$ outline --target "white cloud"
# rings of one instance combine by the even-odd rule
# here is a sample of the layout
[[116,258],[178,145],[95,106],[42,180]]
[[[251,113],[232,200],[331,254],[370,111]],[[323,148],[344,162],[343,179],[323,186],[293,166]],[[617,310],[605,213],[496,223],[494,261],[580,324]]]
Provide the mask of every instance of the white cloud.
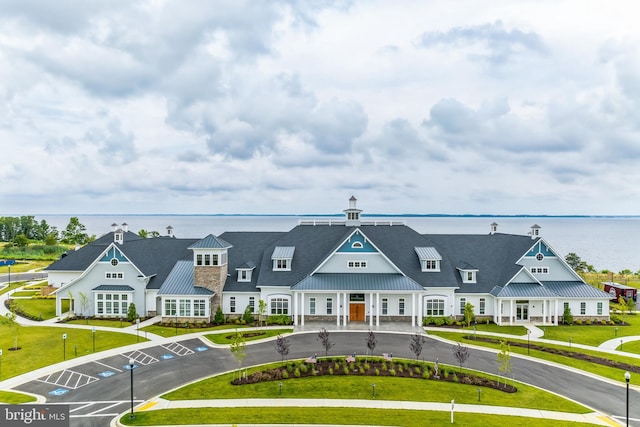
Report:
[[637,48],[640,37],[627,2],[539,1],[499,1],[479,7],[477,2],[400,1],[250,2],[147,1],[143,2],[79,1],[50,2],[9,0],[3,3],[0,32],[0,145],[14,154],[0,165],[0,205],[5,212],[340,212],[345,198],[355,193],[370,211],[474,213],[636,213],[629,202],[640,183],[640,172],[634,166],[640,158],[640,62]]

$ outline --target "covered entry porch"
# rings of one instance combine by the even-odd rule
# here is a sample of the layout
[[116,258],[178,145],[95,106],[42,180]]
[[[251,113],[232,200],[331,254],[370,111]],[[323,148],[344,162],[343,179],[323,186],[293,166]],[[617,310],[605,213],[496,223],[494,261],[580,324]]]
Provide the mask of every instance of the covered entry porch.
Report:
[[422,324],[422,296],[425,292],[423,287],[408,277],[397,274],[325,274],[313,274],[292,287],[293,309],[293,321],[295,326],[304,326],[306,321],[327,321],[332,318],[337,326],[345,326],[353,322],[359,322],[370,327],[379,326],[381,320],[407,321],[412,325],[418,326]]
[[494,312],[494,322],[499,325],[507,324],[511,325],[519,323],[539,323],[543,325],[558,325],[558,309],[559,305],[558,296],[543,286],[533,283],[517,283],[508,285],[496,292]]

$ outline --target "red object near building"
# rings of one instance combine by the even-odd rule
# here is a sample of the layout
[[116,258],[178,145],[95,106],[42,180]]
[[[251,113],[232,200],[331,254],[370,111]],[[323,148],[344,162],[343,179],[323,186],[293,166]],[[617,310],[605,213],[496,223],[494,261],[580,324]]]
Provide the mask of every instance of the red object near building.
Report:
[[618,301],[621,295],[626,301],[630,298],[636,301],[637,297],[637,289],[632,287],[614,282],[601,282],[604,286],[604,291],[610,293],[612,301]]

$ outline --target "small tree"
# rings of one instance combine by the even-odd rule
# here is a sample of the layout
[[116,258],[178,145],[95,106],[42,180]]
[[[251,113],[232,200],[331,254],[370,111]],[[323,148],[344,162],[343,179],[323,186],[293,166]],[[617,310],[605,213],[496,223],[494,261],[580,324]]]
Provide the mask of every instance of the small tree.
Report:
[[415,333],[411,338],[410,345],[409,343],[409,348],[414,355],[416,356],[416,360],[419,359],[420,355],[421,354],[423,349],[423,345],[426,341],[425,337],[424,336],[417,333]]
[[367,347],[368,348],[366,361],[368,361],[368,356],[369,354],[373,355],[373,352],[376,346],[377,342],[374,332],[371,330],[369,330],[366,341]]
[[215,313],[214,318],[214,323],[216,323],[216,325],[219,325],[224,323],[224,315],[220,306],[218,306]]
[[21,325],[17,322],[16,303],[12,300],[10,300],[9,305],[9,312],[2,318],[0,318],[1,323],[8,324],[10,328],[14,341],[14,344],[12,348],[9,348],[9,350],[19,350],[18,343],[18,333],[20,329]]
[[18,247],[23,248],[27,247],[29,243],[29,238],[23,233],[16,235],[13,241]]
[[245,309],[242,318],[246,324],[253,324],[254,322],[253,310],[252,310],[251,306],[248,305]]
[[69,304],[69,313],[70,311],[69,317],[75,317],[74,305],[74,300],[72,292],[70,290],[66,293],[68,294]]
[[626,302],[626,307],[629,314],[632,314],[635,310],[636,309],[635,302],[632,297],[629,297]]
[[452,348],[453,354],[457,361],[458,361],[460,368],[460,372],[462,372],[462,368],[463,364],[467,361],[470,355],[467,347],[458,343],[457,342],[457,346]]
[[264,319],[267,309],[267,305],[265,301],[261,299],[260,299],[258,303],[258,310],[260,325],[263,326]]
[[510,346],[506,340],[500,340],[500,350],[497,356],[498,367],[499,371],[505,375],[505,389],[506,387],[506,379],[511,372],[512,368],[510,352]]
[[276,341],[276,347],[275,345],[276,350],[281,356],[281,361],[283,364],[284,357],[288,355],[289,351],[290,345],[288,338],[278,335]]
[[243,361],[246,356],[246,340],[243,334],[236,330],[232,337],[230,346],[230,350],[238,362],[239,366],[239,370],[238,371],[240,380],[240,376],[242,364]]
[[87,325],[88,323],[88,318],[89,317],[85,316],[85,312],[89,309],[90,304],[90,300],[88,296],[83,292],[80,291],[78,294],[79,302],[81,310],[81,315],[85,317]]
[[134,303],[130,303],[132,304],[129,304],[127,315],[127,321],[131,322],[135,321],[138,317],[137,310],[136,312],[136,307]]
[[324,328],[320,328],[318,335],[318,338],[321,342],[325,350],[325,358],[328,354],[328,351],[334,346],[334,342],[330,340],[330,335],[328,331]]
[[467,327],[469,327],[471,323],[475,318],[474,310],[474,306],[471,303],[467,302],[464,307],[464,321],[467,325]]
[[573,324],[573,317],[571,311],[571,310],[568,304],[566,304],[564,308],[563,317],[563,323],[566,324]]

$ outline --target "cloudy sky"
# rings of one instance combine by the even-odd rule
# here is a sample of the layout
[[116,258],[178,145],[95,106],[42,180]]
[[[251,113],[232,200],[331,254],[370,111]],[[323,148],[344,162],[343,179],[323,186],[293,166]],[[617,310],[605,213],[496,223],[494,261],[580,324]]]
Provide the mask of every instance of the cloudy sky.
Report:
[[0,214],[173,213],[340,213],[354,194],[365,213],[538,214],[640,214],[640,36],[635,1],[540,0],[522,1],[229,1],[3,0],[0,22]]

